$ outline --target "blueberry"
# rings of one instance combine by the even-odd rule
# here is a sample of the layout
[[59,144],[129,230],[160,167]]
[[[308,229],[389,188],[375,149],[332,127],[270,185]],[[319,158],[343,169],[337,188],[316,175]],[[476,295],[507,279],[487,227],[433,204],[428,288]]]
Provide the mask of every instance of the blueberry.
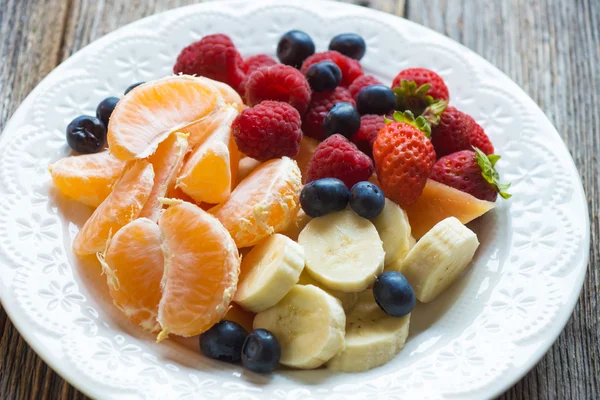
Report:
[[324,61],[312,65],[308,68],[305,74],[308,81],[313,91],[317,92],[332,91],[339,85],[342,75],[340,68],[334,63],[330,61]]
[[131,85],[125,90],[124,95],[126,95],[132,90],[138,86],[143,84],[146,82],[138,82]]
[[263,329],[256,329],[248,335],[243,345],[242,354],[242,365],[246,368],[254,372],[261,373],[267,373],[272,372],[279,363],[281,352],[281,348],[279,343],[275,336],[270,331]]
[[327,114],[322,125],[325,136],[325,138],[337,133],[342,135],[350,139],[360,128],[361,122],[361,118],[357,110],[352,104],[346,102],[342,102],[334,105]]
[[339,52],[349,57],[354,59],[359,60],[363,57],[366,51],[366,44],[364,40],[360,35],[353,33],[344,33],[336,36],[332,39],[329,45],[329,50],[334,50]]
[[367,219],[372,219],[378,216],[383,210],[385,203],[385,198],[383,193],[379,187],[368,181],[363,181],[355,184],[350,191],[349,204],[353,211],[360,216]]
[[242,355],[242,348],[249,333],[243,327],[236,323],[231,321],[224,320],[219,322],[205,332],[201,334],[199,339],[200,343],[200,349],[204,355],[210,358],[228,362],[240,362]]
[[314,218],[324,215],[331,212],[343,210],[347,205],[349,197],[349,191],[347,187],[341,180],[334,178],[325,178],[313,181],[305,185],[302,190],[300,196],[301,207],[307,215]]
[[95,153],[103,149],[106,141],[106,127],[98,118],[84,115],[76,118],[69,123],[66,130],[67,141],[69,146],[78,153],[86,154]]
[[298,68],[301,66],[305,59],[315,53],[315,46],[311,37],[303,31],[295,30],[291,30],[283,35],[280,40],[277,47],[277,56],[281,63]]
[[359,93],[357,100],[357,110],[362,115],[369,114],[384,115],[393,110],[396,104],[395,96],[391,88],[381,84],[364,87]]
[[394,271],[389,271],[382,274],[377,278],[374,284],[373,289],[374,298],[381,309],[389,315],[396,317],[402,317],[410,313],[413,309],[416,303],[416,296],[411,286],[402,273]]
[[97,118],[101,120],[108,129],[108,125],[110,117],[120,98],[114,97],[108,97],[99,103],[96,110],[96,114]]

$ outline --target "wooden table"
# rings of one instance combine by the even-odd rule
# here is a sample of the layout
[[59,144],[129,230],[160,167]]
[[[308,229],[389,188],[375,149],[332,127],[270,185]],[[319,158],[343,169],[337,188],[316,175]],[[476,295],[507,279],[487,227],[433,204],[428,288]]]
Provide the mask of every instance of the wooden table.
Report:
[[[520,85],[542,108],[558,129],[572,154],[581,175],[588,198],[592,221],[590,263],[582,294],[573,315],[556,343],[537,366],[501,398],[506,399],[594,399],[600,397],[600,282],[598,241],[599,231],[598,214],[600,199],[599,157],[600,145],[600,1],[594,0],[349,0],[359,4],[399,15],[434,29],[462,43],[493,63]],[[35,86],[62,61],[83,47],[107,33],[138,19],[163,10],[198,2],[191,0],[0,0],[0,132],[18,106]],[[81,399],[85,397],[49,368],[28,346],[0,307],[0,399]]]

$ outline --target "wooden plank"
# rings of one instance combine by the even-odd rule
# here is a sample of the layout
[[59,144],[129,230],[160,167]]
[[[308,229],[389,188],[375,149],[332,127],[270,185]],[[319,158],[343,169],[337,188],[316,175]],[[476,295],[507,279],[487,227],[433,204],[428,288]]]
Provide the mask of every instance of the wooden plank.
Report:
[[[466,45],[496,65],[522,86],[549,116],[565,140],[581,174],[589,201],[592,229],[591,264],[581,298],[569,323],[557,342],[533,371],[500,398],[505,399],[552,399],[556,398],[585,399],[597,398],[600,391],[600,306],[599,302],[600,274],[598,270],[599,204],[598,188],[600,115],[598,107],[600,82],[600,3],[594,0],[581,0],[575,3],[556,0],[509,0],[498,2],[479,0],[448,1],[442,0],[341,0],[400,15],[437,30]],[[19,104],[38,82],[62,60],[99,37],[130,22],[163,10],[198,2],[194,0],[157,0],[153,1],[105,0],[94,2],[78,0],[0,0],[0,131]],[[28,399],[33,398],[64,399],[86,398],[54,373],[25,343],[0,309],[0,398]]]

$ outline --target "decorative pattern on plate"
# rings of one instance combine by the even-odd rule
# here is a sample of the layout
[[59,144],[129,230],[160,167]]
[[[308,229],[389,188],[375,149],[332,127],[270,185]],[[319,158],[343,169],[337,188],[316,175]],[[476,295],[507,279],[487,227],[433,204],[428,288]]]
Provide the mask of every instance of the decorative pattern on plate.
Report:
[[[198,4],[147,18],[111,34],[71,57],[37,87],[19,108],[0,137],[0,227],[0,291],[6,311],[34,349],[44,357],[54,369],[94,398],[110,394],[149,399],[210,397],[228,399],[407,399],[492,398],[520,377],[547,350],[564,325],[576,301],[585,271],[589,241],[589,226],[585,199],[572,160],[546,117],[518,87],[493,66],[456,43],[416,24],[363,8],[321,1],[318,7],[302,0],[249,2],[239,1]],[[429,320],[418,321],[403,353],[385,367],[357,375],[334,374],[328,371],[279,371],[271,377],[257,376],[236,367],[205,360],[196,351],[174,341],[157,346],[150,336],[119,320],[95,269],[73,256],[69,244],[90,210],[60,196],[51,186],[47,163],[69,154],[64,142],[64,130],[69,121],[80,113],[93,113],[97,102],[107,96],[118,96],[132,83],[168,75],[179,49],[207,33],[228,32],[245,55],[262,52],[274,55],[278,35],[291,28],[302,28],[314,37],[318,51],[325,50],[331,34],[352,30],[364,35],[369,47],[364,63],[366,71],[390,82],[400,69],[411,66],[432,67],[448,81],[452,104],[472,114],[490,133],[503,160],[499,164],[503,179],[512,183],[513,198],[473,225],[483,241],[477,261],[460,284],[447,296],[446,309],[431,304]],[[108,62],[101,68],[90,67],[98,53]]]

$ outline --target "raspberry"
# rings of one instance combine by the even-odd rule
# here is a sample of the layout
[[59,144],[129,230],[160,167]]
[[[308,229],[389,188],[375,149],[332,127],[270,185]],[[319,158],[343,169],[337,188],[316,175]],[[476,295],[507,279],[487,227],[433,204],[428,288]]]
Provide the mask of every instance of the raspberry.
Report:
[[415,82],[417,87],[419,87],[425,84],[430,84],[431,86],[426,94],[430,96],[435,100],[449,100],[449,91],[444,81],[438,74],[430,70],[423,68],[410,68],[400,72],[394,79],[391,88],[400,87],[402,80]]
[[432,128],[432,136],[431,141],[439,158],[462,150],[472,150],[472,147],[477,147],[484,153],[489,155],[494,153],[494,148],[489,138],[481,126],[471,117],[467,114],[449,106],[442,114],[438,125]]
[[331,177],[339,179],[345,183],[348,188],[361,181],[367,181],[372,174],[374,169],[371,159],[359,150],[354,144],[350,142],[343,136],[339,134],[334,134],[322,142],[318,145],[308,166],[306,183],[323,178]]
[[278,63],[273,58],[266,54],[259,54],[257,55],[251,56],[245,59],[243,67],[246,74],[249,75],[253,72],[263,67],[272,66]]
[[304,114],[303,119],[302,128],[305,135],[312,137],[318,140],[323,140],[325,137],[322,126],[325,118],[330,109],[337,103],[344,102],[348,102],[355,106],[356,104],[347,88],[339,87],[331,92],[315,92],[312,97],[312,100],[308,108],[308,111]]
[[377,173],[377,177],[386,197],[403,207],[409,206],[415,203],[421,194],[436,160],[436,155],[431,143],[421,131],[410,123],[402,122],[392,122],[385,125],[378,134],[373,145],[373,152]]
[[372,147],[378,133],[385,125],[384,115],[363,115],[361,118],[361,125],[359,130],[356,134],[352,136],[351,140],[357,147],[361,151],[373,159],[373,154]]
[[327,51],[325,52],[317,53],[307,58],[302,65],[301,70],[302,73],[306,73],[307,69],[312,65],[322,61],[328,60],[334,62],[340,69],[342,73],[342,80],[340,84],[347,87],[357,78],[363,74],[362,67],[358,61],[343,55],[336,51]]
[[232,41],[227,35],[221,34],[207,35],[199,41],[193,43],[182,50],[179,55],[173,69],[175,74],[181,73],[185,74],[202,76],[226,83],[238,91],[245,76],[243,68],[243,59]]
[[358,95],[363,88],[373,85],[382,84],[378,79],[370,75],[362,75],[354,80],[348,88],[351,94],[356,102]]
[[300,115],[295,108],[285,102],[271,101],[264,101],[252,108],[247,108],[238,115],[234,121],[232,127],[234,138],[240,151],[250,157],[262,161],[285,156],[293,157],[298,154],[302,136]]
[[309,105],[311,98],[311,89],[304,75],[294,68],[283,64],[278,64],[268,67],[264,67],[254,72],[249,76],[245,86],[246,90],[246,100],[249,105],[253,106],[265,100],[270,100],[287,102],[297,109],[300,114],[304,114]]

